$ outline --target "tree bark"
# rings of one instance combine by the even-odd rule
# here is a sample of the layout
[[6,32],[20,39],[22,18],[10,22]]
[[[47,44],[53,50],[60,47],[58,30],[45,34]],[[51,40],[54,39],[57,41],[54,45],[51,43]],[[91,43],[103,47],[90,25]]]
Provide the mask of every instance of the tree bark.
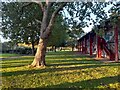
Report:
[[32,40],[32,55],[36,55],[35,54],[34,42]]
[[55,45],[54,48],[55,46],[54,51],[56,52],[57,47]]
[[54,46],[52,46],[51,50],[54,51]]
[[33,61],[31,65],[29,66],[31,67],[35,67],[46,66],[45,59],[46,52],[47,40],[45,39],[40,38],[40,39],[37,49],[34,60]]
[[74,46],[72,46],[72,51],[74,51]]
[[47,7],[45,8],[44,8],[42,21],[41,26],[40,34],[40,38],[37,49],[34,60],[33,61],[31,65],[28,66],[31,67],[37,67],[46,66],[45,58],[47,45],[47,42],[51,33],[51,27],[52,27],[55,20],[55,18],[57,14],[63,7],[64,5],[65,7],[65,3],[63,3],[53,12],[51,17],[49,21],[48,20],[49,15],[49,11],[51,7],[51,4],[53,3],[48,3]]

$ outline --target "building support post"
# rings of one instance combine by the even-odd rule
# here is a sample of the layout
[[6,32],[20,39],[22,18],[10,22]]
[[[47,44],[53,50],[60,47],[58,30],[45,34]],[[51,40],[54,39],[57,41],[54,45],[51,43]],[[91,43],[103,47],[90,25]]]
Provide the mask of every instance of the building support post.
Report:
[[87,40],[88,39],[84,38],[85,46],[85,55],[87,52]]
[[117,63],[119,58],[118,53],[118,28],[116,24],[114,31],[115,33],[115,60]]
[[84,52],[83,47],[84,47],[83,40],[81,42],[82,44],[82,48],[81,46],[82,54]]
[[90,33],[89,37],[90,47],[90,55],[92,55],[92,46],[93,48],[92,43],[92,37]]
[[101,45],[100,46],[101,40],[101,39],[98,35],[97,38],[97,58],[101,58],[102,54]]
[[78,42],[78,53],[80,50],[80,42]]
[[79,43],[79,50],[81,53],[81,40]]
[[78,43],[78,53],[79,51],[79,41]]

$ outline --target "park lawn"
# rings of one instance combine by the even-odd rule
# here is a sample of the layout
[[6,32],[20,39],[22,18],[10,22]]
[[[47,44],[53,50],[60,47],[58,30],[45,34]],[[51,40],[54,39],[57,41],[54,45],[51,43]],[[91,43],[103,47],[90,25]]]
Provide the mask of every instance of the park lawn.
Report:
[[20,56],[18,54],[14,54],[6,53],[0,53],[0,58],[6,58],[11,57]]
[[47,65],[46,67],[38,68],[28,68],[27,65],[31,63],[34,57],[32,56],[22,56],[18,58],[14,59],[7,60],[3,60],[1,64],[2,64],[2,69],[1,67],[2,75],[2,89],[9,88],[51,88],[85,88],[85,90],[88,88],[89,89],[93,90],[93,88],[108,88],[106,89],[115,88],[120,88],[120,83],[119,81],[120,77],[120,73],[118,72],[118,68],[120,68],[120,63],[105,63],[98,61],[96,61],[90,58],[88,58],[84,56],[79,56],[81,55],[74,53],[76,52],[49,52],[48,54],[47,52],[46,61]]

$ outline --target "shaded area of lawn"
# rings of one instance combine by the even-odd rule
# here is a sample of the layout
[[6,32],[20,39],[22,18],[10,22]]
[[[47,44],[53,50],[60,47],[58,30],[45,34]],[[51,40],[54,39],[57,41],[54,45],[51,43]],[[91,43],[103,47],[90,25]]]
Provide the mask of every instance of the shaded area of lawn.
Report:
[[[60,88],[58,87],[65,88],[87,88],[85,87],[90,88],[100,87],[101,85],[104,86],[104,87],[109,89],[111,85],[111,88],[113,83],[114,83],[117,85],[115,86],[120,85],[120,83],[117,82],[120,80],[120,76],[112,76],[110,77],[105,77],[97,79],[93,79],[82,81],[72,83],[71,81],[71,83],[67,82],[60,84],[52,86],[49,87],[54,88]],[[120,89],[120,86],[118,86],[119,87]],[[115,88],[114,86],[113,88]]]
[[[53,65],[53,64],[49,66],[59,66],[57,65],[64,66],[68,65],[68,66],[70,67],[63,67],[57,68],[56,67],[52,68],[47,67],[47,68],[35,70],[25,70],[21,71],[23,70],[18,71],[8,72],[3,72],[2,75],[5,76],[13,76],[25,74],[32,74],[36,73],[34,74],[41,73],[47,73],[45,72],[49,73],[56,72],[66,71],[71,70],[69,71],[75,70],[88,69],[92,68],[93,69],[99,67],[101,67],[105,66],[103,67],[107,66],[105,67],[109,66],[113,67],[111,66],[119,66],[117,64],[105,65],[91,65],[79,66],[71,66],[71,68],[69,65],[71,65],[72,64],[65,64],[61,65],[63,64],[59,65],[61,64],[55,64]],[[72,65],[75,65],[73,64]],[[25,68],[26,68],[26,67],[25,66]]]
[[93,60],[88,57],[82,56],[78,54],[75,54],[75,52],[49,52],[51,53],[47,53],[46,59],[47,65],[45,68],[28,68],[27,65],[31,63],[34,57],[32,56],[23,56],[15,59],[7,60],[3,60],[2,65],[2,70],[1,68],[2,74],[2,83],[3,81],[2,87],[5,88],[119,88],[119,83],[120,85],[119,78],[120,80],[119,75],[118,68],[120,68],[120,63],[108,63],[106,64],[102,62]]

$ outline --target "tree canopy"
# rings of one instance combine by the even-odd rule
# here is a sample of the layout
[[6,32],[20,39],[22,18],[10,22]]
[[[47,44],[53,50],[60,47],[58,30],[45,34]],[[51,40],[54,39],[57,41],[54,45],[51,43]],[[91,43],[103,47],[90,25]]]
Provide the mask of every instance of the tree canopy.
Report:
[[[38,43],[40,36],[40,28],[42,17],[42,12],[40,11],[40,7],[35,3],[33,3],[29,6],[28,6],[23,9],[22,5],[27,3],[16,2],[12,2],[10,3],[2,3],[2,29],[3,35],[5,38],[9,38],[8,37],[13,41],[17,43],[21,43],[32,44],[33,46],[33,53],[34,51],[34,45]],[[57,18],[56,22],[55,20],[55,25],[53,27],[53,32],[48,43],[49,45],[56,46],[60,46],[61,44],[65,42],[66,34],[66,27],[68,27],[64,25],[64,23],[63,19],[61,15],[60,14]],[[54,8],[49,12],[51,13],[54,9]],[[51,17],[47,18],[50,19],[50,18]]]
[[[59,47],[65,45],[67,37],[68,37],[67,32],[68,28],[65,24],[62,17],[60,16],[59,15],[57,19],[56,17],[55,23],[53,27],[53,30],[50,37],[48,44],[48,46],[54,46]],[[61,19],[62,19],[62,20],[61,21]]]
[[[3,36],[7,38],[8,37],[13,40],[17,41],[18,42],[24,42],[28,43],[33,37],[35,42],[38,39],[40,31],[39,30],[40,26],[38,22],[35,20],[40,20],[41,18],[42,17],[40,12],[38,12],[39,8],[36,4],[32,4],[32,5],[25,8],[24,11],[21,11],[21,7],[23,3],[15,2],[11,2],[13,3],[2,3],[3,7],[2,5],[2,28]],[[23,12],[22,14],[20,13]]]

